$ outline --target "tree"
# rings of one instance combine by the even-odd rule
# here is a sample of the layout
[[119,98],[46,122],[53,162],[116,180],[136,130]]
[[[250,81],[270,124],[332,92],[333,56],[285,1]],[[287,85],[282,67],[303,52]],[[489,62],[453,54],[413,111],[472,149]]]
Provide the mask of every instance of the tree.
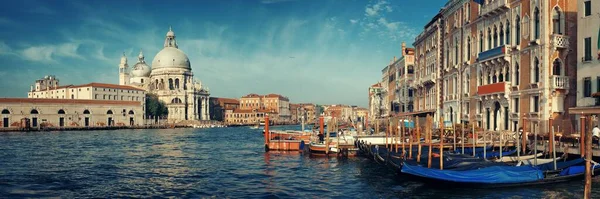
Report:
[[157,95],[153,94],[146,94],[146,103],[145,101],[146,109],[146,115],[147,117],[158,116],[160,117],[169,115],[168,114],[168,110],[164,101],[159,100]]

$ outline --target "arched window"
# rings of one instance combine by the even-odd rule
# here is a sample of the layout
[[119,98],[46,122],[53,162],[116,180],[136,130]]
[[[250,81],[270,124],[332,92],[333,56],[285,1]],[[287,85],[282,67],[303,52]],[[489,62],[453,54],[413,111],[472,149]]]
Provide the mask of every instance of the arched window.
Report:
[[480,31],[479,40],[479,51],[480,53],[483,52],[484,44],[484,35],[482,31]]
[[494,26],[493,31],[493,47],[497,47],[498,45],[498,31],[496,26]]
[[492,49],[492,33],[491,28],[488,28],[488,35],[487,33],[488,37],[488,50],[491,49]]
[[510,81],[510,73],[511,75],[510,71],[510,67],[506,67],[505,76],[504,74],[505,81],[508,81],[506,82]]
[[113,111],[112,110],[108,110],[106,114],[111,115],[113,114]]
[[559,59],[555,59],[553,63],[553,73],[551,74],[555,75],[560,76],[562,71],[561,70],[561,63]]
[[177,77],[175,80],[175,89],[179,89],[179,80]]
[[504,37],[503,25],[501,22],[499,30],[499,44],[500,46],[504,45],[504,40],[505,42]]
[[141,83],[144,83],[144,79],[141,79]]
[[39,114],[39,113],[36,109],[32,109],[30,112],[30,114]]
[[521,27],[520,18],[517,14],[515,21],[515,37],[516,45],[519,45],[520,44],[521,32]]
[[514,68],[515,74],[515,78],[514,76],[515,81],[515,85],[519,85],[520,77],[520,73],[519,75],[520,70],[519,68],[519,64],[517,64],[519,63],[515,64],[515,70]]
[[74,99],[74,94],[71,94],[71,99]]
[[181,99],[177,98],[173,98],[171,102],[173,104],[178,104],[182,103]]
[[553,27],[553,34],[563,34],[562,28],[564,27],[563,22],[564,24],[564,19],[562,15],[562,13],[559,7],[555,7],[553,10],[553,17],[552,21]]
[[505,32],[506,40],[505,44],[510,45],[511,40],[510,27],[510,23],[507,19],[506,24]]
[[83,111],[83,114],[90,114],[90,111],[86,109],[86,110]]
[[155,89],[159,89],[159,81],[157,78],[155,81]]
[[169,78],[168,81],[169,85],[169,89],[172,90],[174,90],[173,79]]
[[459,63],[458,56],[459,58],[459,47],[458,38],[454,38],[456,39],[455,41],[454,52],[455,50],[454,55],[454,63],[457,64]]
[[540,37],[540,13],[539,8],[536,7],[534,11],[534,37],[535,39],[539,39]]
[[471,40],[469,36],[467,39],[467,47],[466,60],[470,60],[471,52]]
[[134,111],[132,110],[131,110],[127,113],[130,115],[134,115]]
[[2,112],[2,114],[10,114],[10,111],[7,109],[3,109]]
[[65,114],[65,111],[62,109],[61,108],[58,112],[58,114]]
[[535,83],[539,82],[540,76],[540,72],[539,59],[536,57],[534,61],[534,66],[533,77],[534,83]]

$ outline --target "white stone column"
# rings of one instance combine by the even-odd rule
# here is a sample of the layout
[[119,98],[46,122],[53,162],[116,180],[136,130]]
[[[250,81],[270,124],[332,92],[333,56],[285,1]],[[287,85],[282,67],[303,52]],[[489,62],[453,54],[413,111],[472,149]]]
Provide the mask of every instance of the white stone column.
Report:
[[209,108],[208,101],[209,103],[208,97],[204,97],[204,112],[203,110],[204,114],[204,120],[209,120],[208,109]]
[[210,115],[210,99],[207,95],[207,105],[206,114],[207,112],[206,120],[211,120]]

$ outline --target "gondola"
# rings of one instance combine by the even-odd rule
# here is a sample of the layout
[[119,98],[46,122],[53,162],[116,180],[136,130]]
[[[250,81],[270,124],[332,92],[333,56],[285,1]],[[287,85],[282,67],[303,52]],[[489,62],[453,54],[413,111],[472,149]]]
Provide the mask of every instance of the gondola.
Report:
[[[530,186],[564,182],[581,179],[584,177],[584,166],[571,166],[559,171],[545,171],[536,167],[525,166],[521,167],[509,166],[494,166],[473,170],[460,171],[450,170],[429,169],[418,165],[404,164],[401,169],[402,173],[416,178],[435,186],[448,187],[483,188],[513,187],[520,186]],[[594,173],[600,172],[600,165],[593,165]]]

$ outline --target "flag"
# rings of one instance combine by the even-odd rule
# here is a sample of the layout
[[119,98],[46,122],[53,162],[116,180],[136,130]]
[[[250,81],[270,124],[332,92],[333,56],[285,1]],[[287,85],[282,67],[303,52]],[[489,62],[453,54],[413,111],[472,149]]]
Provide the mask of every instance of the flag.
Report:
[[485,1],[486,0],[472,0],[475,2],[481,5],[484,5]]

